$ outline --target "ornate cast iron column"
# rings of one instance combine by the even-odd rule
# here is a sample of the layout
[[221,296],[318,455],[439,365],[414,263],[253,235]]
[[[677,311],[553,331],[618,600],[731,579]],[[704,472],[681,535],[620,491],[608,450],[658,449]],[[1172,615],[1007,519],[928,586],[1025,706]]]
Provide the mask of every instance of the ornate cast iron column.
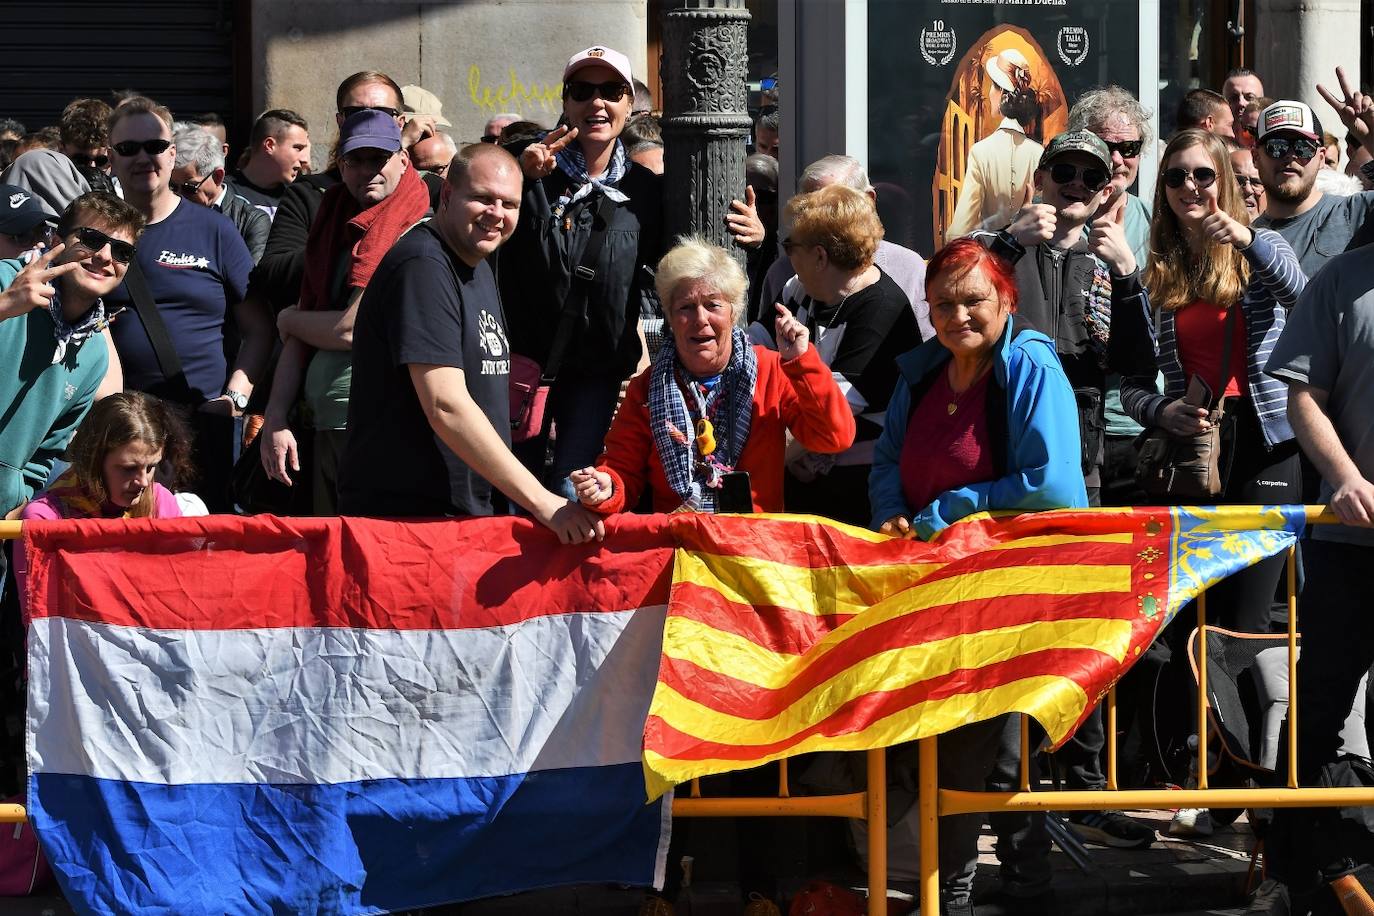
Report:
[[743,0],[665,0],[661,65],[664,113],[662,122],[665,150],[665,223],[669,241],[682,234],[698,233],[733,252],[742,263],[744,252],[733,244],[724,222],[732,199],[743,199],[745,146],[751,124],[747,109],[747,24],[750,17]]

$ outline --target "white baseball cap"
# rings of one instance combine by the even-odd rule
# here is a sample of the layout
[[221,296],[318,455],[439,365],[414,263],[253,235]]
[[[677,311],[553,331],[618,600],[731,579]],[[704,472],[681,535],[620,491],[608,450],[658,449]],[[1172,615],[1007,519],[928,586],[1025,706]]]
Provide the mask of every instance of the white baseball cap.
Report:
[[570,58],[563,73],[563,80],[565,84],[576,71],[595,64],[602,64],[610,67],[622,77],[627,85],[633,86],[630,62],[627,56],[620,52],[603,46],[593,46],[582,51]]
[[1291,100],[1279,100],[1265,108],[1261,113],[1258,121],[1256,142],[1261,142],[1270,135],[1282,132],[1293,132],[1312,140],[1320,142],[1322,134],[1321,125],[1310,107],[1301,101]]

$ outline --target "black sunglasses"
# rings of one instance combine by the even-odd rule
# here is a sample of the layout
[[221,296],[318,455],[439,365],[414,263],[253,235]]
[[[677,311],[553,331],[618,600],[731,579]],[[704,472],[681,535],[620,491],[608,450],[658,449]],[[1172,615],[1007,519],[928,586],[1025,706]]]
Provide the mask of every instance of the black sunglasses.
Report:
[[187,180],[180,183],[172,183],[169,188],[175,193],[183,197],[190,197],[199,191],[200,187],[212,177],[210,174],[197,181]]
[[1198,189],[1204,189],[1214,185],[1218,173],[1213,169],[1206,166],[1190,171],[1177,166],[1165,170],[1162,174],[1163,181],[1168,188],[1177,189],[1183,186],[1190,177]]
[[141,150],[152,156],[160,155],[172,146],[172,141],[165,139],[157,138],[143,141],[127,140],[113,145],[113,150],[123,157],[131,157],[135,155]]
[[565,84],[565,94],[576,102],[584,102],[590,99],[595,95],[599,95],[602,100],[614,103],[620,100],[631,91],[629,86],[619,81],[609,81],[601,83],[593,83],[585,81],[573,81]]
[[363,111],[376,111],[384,113],[393,118],[401,117],[402,112],[394,108],[382,106],[346,106],[340,109],[340,113],[345,117],[345,119]]
[[480,138],[480,142],[488,144],[495,144],[499,142],[500,138],[500,134],[485,134]]
[[76,164],[100,169],[104,169],[109,163],[109,157],[103,154],[93,156],[77,155],[69,155],[69,158]]
[[1279,137],[1266,139],[1261,145],[1265,152],[1271,159],[1280,160],[1286,158],[1290,153],[1299,161],[1303,163],[1309,162],[1321,147],[1316,141],[1305,138],[1292,139]]
[[134,259],[137,249],[133,244],[113,238],[98,230],[90,227],[76,227],[69,232],[74,234],[79,245],[94,253],[101,251],[108,244],[114,261],[127,265]]
[[1106,186],[1109,180],[1109,175],[1106,170],[1096,167],[1088,167],[1080,168],[1070,163],[1055,163],[1049,167],[1049,175],[1055,183],[1061,185],[1070,183],[1080,176],[1083,184],[1091,192],[1095,192]]
[[1138,139],[1130,141],[1104,141],[1110,152],[1114,152],[1120,154],[1123,159],[1131,159],[1139,156],[1143,147],[1143,141]]

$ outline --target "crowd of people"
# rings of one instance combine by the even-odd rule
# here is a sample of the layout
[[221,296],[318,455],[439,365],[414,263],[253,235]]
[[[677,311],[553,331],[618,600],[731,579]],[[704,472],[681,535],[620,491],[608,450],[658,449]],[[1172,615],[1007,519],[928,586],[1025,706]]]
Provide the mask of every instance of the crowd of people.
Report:
[[[1173,503],[1327,503],[1342,521],[1304,541],[1304,649],[1299,670],[1302,781],[1313,784],[1340,750],[1340,729],[1374,657],[1374,629],[1360,620],[1349,569],[1374,556],[1374,430],[1363,388],[1374,347],[1374,101],[1338,72],[1339,92],[1317,87],[1347,130],[1343,149],[1303,101],[1267,97],[1259,75],[1243,70],[1183,98],[1148,201],[1132,192],[1151,134],[1149,113],[1122,87],[1097,87],[1074,100],[1067,129],[1030,154],[1015,120],[974,146],[958,237],[927,257],[888,241],[864,164],[838,152],[806,165],[785,204],[777,187],[780,116],[774,97],[758,113],[742,194],[724,224],[736,251],[664,233],[663,135],[647,89],[618,50],[592,46],[567,60],[557,125],[497,114],[470,144],[452,137],[435,94],[365,69],[338,85],[333,144],[323,170],[312,171],[310,125],[286,108],[262,113],[237,157],[217,115],[181,116],[142,95],[72,101],[55,129],[32,132],[0,120],[0,347],[12,369],[0,375],[0,509],[16,519],[160,517],[271,506],[281,512],[414,518],[525,514],[569,544],[605,538],[605,516],[621,512],[802,512],[924,540],[975,511]],[[990,899],[971,898],[979,817],[952,818],[942,834],[942,913],[1053,913],[1044,816],[994,817],[1003,884]],[[1269,894],[1305,912],[1347,853],[1309,819],[1279,816],[1271,837]],[[960,728],[942,741],[941,782],[960,789],[1010,789],[1018,782],[1019,724],[1010,718]],[[1217,586],[1208,614],[1234,632],[1269,633],[1282,560],[1274,558]],[[1069,789],[1104,789],[1100,710],[1056,756]],[[1080,838],[1123,848],[1150,845],[1155,831],[1117,811],[1073,815]],[[1188,616],[1162,638],[1157,667],[1178,669]],[[1175,832],[1207,834],[1208,812],[1181,811]],[[1009,75],[995,88],[1013,108],[1021,90]],[[1168,776],[1137,760],[1142,784]],[[646,901],[646,912],[672,912],[662,896]],[[21,550],[8,587],[25,579]],[[763,896],[749,913],[778,912]]]

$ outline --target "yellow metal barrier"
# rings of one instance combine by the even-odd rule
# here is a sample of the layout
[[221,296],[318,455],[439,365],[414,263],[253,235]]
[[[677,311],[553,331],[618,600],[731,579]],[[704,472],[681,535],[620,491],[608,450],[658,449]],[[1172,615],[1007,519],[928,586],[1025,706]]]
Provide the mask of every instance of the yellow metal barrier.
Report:
[[[939,788],[938,783],[938,737],[919,741],[920,896],[922,913],[938,913],[940,881],[938,862],[939,817],[999,811],[1048,811],[1137,809],[1288,807],[1338,807],[1374,804],[1374,788],[1300,788],[1297,779],[1297,671],[1298,625],[1296,551],[1290,548],[1287,561],[1289,701],[1287,743],[1288,782],[1285,788],[1208,789],[1207,765],[1198,766],[1198,788],[1181,790],[1122,790],[1117,787],[1116,690],[1109,690],[1106,701],[1107,788],[1103,791],[1029,791],[1029,755],[1027,717],[1022,716],[1022,754],[1020,791],[1008,793],[974,792]],[[1205,591],[1196,601],[1199,632],[1198,696],[1195,710],[1198,737],[1197,760],[1208,761],[1207,625]],[[1308,524],[1337,524],[1336,518],[1321,507],[1308,506]]]

